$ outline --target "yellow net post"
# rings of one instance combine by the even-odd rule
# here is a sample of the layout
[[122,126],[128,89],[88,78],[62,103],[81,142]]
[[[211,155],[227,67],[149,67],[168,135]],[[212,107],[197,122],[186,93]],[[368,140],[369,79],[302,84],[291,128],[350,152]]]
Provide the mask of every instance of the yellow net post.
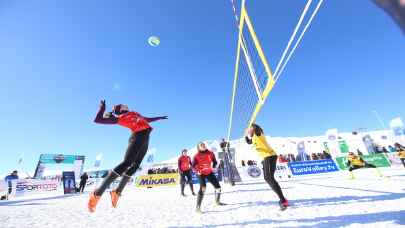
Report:
[[[242,132],[255,121],[258,114],[263,106],[266,99],[270,93],[274,86],[275,82],[273,75],[265,55],[248,14],[243,0],[239,22],[239,30],[235,68],[231,106],[228,131],[228,142],[231,138],[233,129],[238,128],[243,128]],[[235,122],[240,121],[241,127],[235,126]],[[249,96],[243,96],[246,91]],[[237,115],[242,115],[238,120]],[[248,118],[244,117],[243,115],[248,115]]]

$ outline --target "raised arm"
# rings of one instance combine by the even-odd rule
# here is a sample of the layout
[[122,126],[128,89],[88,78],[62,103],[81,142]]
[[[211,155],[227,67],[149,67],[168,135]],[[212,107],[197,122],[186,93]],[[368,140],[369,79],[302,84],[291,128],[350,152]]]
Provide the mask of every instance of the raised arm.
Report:
[[118,118],[117,118],[113,115],[112,114],[107,116],[108,117],[104,117],[104,113],[106,108],[105,105],[105,100],[101,100],[100,104],[100,108],[94,120],[95,123],[104,124],[117,124],[118,122]]
[[168,116],[160,116],[158,117],[142,117],[148,122],[153,122],[159,120],[168,119]]

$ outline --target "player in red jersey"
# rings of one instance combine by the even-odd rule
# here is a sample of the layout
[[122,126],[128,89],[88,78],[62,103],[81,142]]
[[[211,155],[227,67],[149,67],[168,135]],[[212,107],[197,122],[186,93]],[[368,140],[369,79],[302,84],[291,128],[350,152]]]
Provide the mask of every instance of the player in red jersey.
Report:
[[216,205],[221,206],[226,204],[220,202],[221,191],[221,187],[218,180],[214,174],[214,170],[217,166],[217,162],[215,156],[213,152],[207,149],[205,143],[200,142],[197,146],[198,151],[193,160],[193,167],[196,171],[198,175],[200,185],[200,189],[198,193],[196,211],[201,214],[201,204],[206,188],[206,179],[214,186],[215,190],[215,201]]
[[187,151],[185,148],[183,151],[182,149],[182,155],[179,157],[178,162],[178,168],[180,176],[181,194],[182,196],[186,196],[184,193],[185,184],[188,183],[193,196],[194,195],[195,195],[193,187],[192,178],[192,165],[191,158],[187,155]]
[[110,171],[101,184],[95,191],[91,193],[88,203],[88,208],[90,212],[94,212],[98,202],[104,192],[115,179],[121,176],[122,178],[117,188],[110,192],[112,204],[115,208],[121,193],[133,174],[135,173],[142,161],[148,149],[149,138],[152,128],[149,124],[151,122],[163,119],[167,119],[167,116],[165,116],[150,118],[145,117],[134,111],[130,111],[126,105],[120,104],[114,106],[112,112],[104,114],[106,109],[105,100],[100,101],[100,108],[94,121],[95,123],[104,124],[116,124],[130,129],[132,133],[129,142],[123,161]]

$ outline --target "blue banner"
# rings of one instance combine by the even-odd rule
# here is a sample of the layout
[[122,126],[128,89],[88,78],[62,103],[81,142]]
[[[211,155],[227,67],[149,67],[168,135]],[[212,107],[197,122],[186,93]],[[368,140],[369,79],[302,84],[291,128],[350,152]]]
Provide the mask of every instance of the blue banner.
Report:
[[332,159],[326,159],[324,160],[319,160],[300,162],[292,162],[288,163],[288,165],[293,175],[303,175],[312,174],[325,173],[339,171],[338,167]]
[[76,186],[75,179],[75,175],[73,171],[65,171],[63,172],[62,173],[62,177],[64,190],[64,194],[69,194],[76,193]]

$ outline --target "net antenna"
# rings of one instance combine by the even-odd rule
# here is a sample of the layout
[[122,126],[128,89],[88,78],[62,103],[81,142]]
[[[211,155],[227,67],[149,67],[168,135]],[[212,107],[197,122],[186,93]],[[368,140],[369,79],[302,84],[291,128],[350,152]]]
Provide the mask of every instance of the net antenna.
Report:
[[303,29],[299,34],[298,40],[296,37],[314,0],[308,0],[302,12],[290,38],[285,48],[273,74],[255,31],[251,20],[247,12],[245,5],[246,0],[242,0],[240,14],[238,17],[235,0],[230,0],[233,10],[234,16],[238,30],[238,39],[236,60],[234,72],[234,77],[231,106],[227,138],[229,142],[233,136],[238,137],[242,136],[244,132],[256,119],[268,96],[283,72],[294,53],[319,10],[324,0],[319,0],[317,5]]

